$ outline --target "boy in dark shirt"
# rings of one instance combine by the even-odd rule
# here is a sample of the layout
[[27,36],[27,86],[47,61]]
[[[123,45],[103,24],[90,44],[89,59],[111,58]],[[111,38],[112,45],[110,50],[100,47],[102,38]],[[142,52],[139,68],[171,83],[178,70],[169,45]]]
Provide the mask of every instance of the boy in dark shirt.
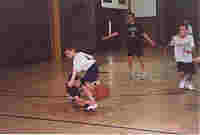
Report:
[[145,74],[144,69],[144,64],[142,59],[141,58],[143,55],[144,57],[144,39],[148,41],[153,46],[155,46],[155,44],[150,38],[144,31],[143,27],[140,24],[136,23],[135,18],[135,14],[131,13],[129,13],[128,18],[128,41],[127,45],[128,51],[128,64],[130,72],[130,79],[133,79],[134,73],[132,71],[133,60],[133,56],[137,56],[137,57],[139,61],[142,72],[141,75],[141,79],[144,79]]

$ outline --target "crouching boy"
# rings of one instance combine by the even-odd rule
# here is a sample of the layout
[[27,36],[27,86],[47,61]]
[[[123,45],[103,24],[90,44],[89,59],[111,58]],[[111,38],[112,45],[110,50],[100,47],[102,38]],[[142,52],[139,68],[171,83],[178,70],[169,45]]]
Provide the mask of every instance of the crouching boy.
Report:
[[70,79],[68,83],[68,87],[71,88],[73,88],[76,79],[77,73],[79,73],[83,71],[86,72],[84,76],[81,80],[81,88],[83,89],[84,93],[89,99],[91,103],[92,104],[88,107],[96,109],[97,108],[97,104],[93,95],[91,91],[93,88],[92,83],[98,80],[98,67],[96,63],[96,61],[93,56],[90,55],[83,52],[75,52],[77,51],[73,48],[68,48],[66,49],[65,49],[64,53],[66,57],[73,59],[73,71]]

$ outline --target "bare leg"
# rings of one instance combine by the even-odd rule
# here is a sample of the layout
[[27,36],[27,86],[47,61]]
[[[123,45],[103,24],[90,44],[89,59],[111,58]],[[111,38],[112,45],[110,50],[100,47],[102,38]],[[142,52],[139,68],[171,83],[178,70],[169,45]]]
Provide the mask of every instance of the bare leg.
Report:
[[130,81],[131,80],[132,80],[134,76],[134,74],[132,70],[133,70],[133,64],[134,60],[133,56],[128,56],[128,66],[130,74],[129,72]]
[[133,62],[133,56],[128,56],[128,63],[129,71],[132,72]]
[[145,71],[144,67],[144,63],[141,57],[138,57],[139,63],[140,63],[141,71],[144,72]]
[[93,104],[96,104],[96,102],[91,91],[90,92],[90,88],[89,88],[85,85],[83,86],[82,86],[84,93],[90,100]]
[[83,107],[83,106],[87,104],[90,105],[92,104],[91,101],[84,100],[78,97],[75,97],[76,101],[76,105],[77,104]]

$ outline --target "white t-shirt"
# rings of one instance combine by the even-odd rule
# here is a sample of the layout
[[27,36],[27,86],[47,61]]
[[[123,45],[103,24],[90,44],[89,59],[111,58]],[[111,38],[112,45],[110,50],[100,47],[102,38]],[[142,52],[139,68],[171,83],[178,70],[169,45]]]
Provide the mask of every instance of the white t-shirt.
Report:
[[87,71],[96,61],[93,56],[87,54],[82,52],[78,52],[78,54],[77,52],[73,59],[73,70],[75,70],[77,72]]
[[175,46],[175,48],[174,49],[176,62],[180,62],[191,63],[192,61],[192,53],[187,53],[187,51],[193,52],[192,51],[193,46],[194,48],[194,41],[192,36],[190,35],[186,36],[185,38],[181,38],[178,36],[174,36],[172,40],[171,45]]

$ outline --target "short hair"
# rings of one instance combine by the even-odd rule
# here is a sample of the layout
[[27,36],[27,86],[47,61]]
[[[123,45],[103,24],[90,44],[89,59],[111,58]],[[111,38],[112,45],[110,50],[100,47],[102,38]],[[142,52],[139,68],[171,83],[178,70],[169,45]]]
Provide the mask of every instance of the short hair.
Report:
[[178,28],[182,26],[187,26],[183,23],[181,23],[177,25],[178,27]]
[[188,29],[187,25],[183,23],[181,23],[177,25],[176,29],[176,33],[179,33],[181,25],[182,26],[186,27],[186,29]]

